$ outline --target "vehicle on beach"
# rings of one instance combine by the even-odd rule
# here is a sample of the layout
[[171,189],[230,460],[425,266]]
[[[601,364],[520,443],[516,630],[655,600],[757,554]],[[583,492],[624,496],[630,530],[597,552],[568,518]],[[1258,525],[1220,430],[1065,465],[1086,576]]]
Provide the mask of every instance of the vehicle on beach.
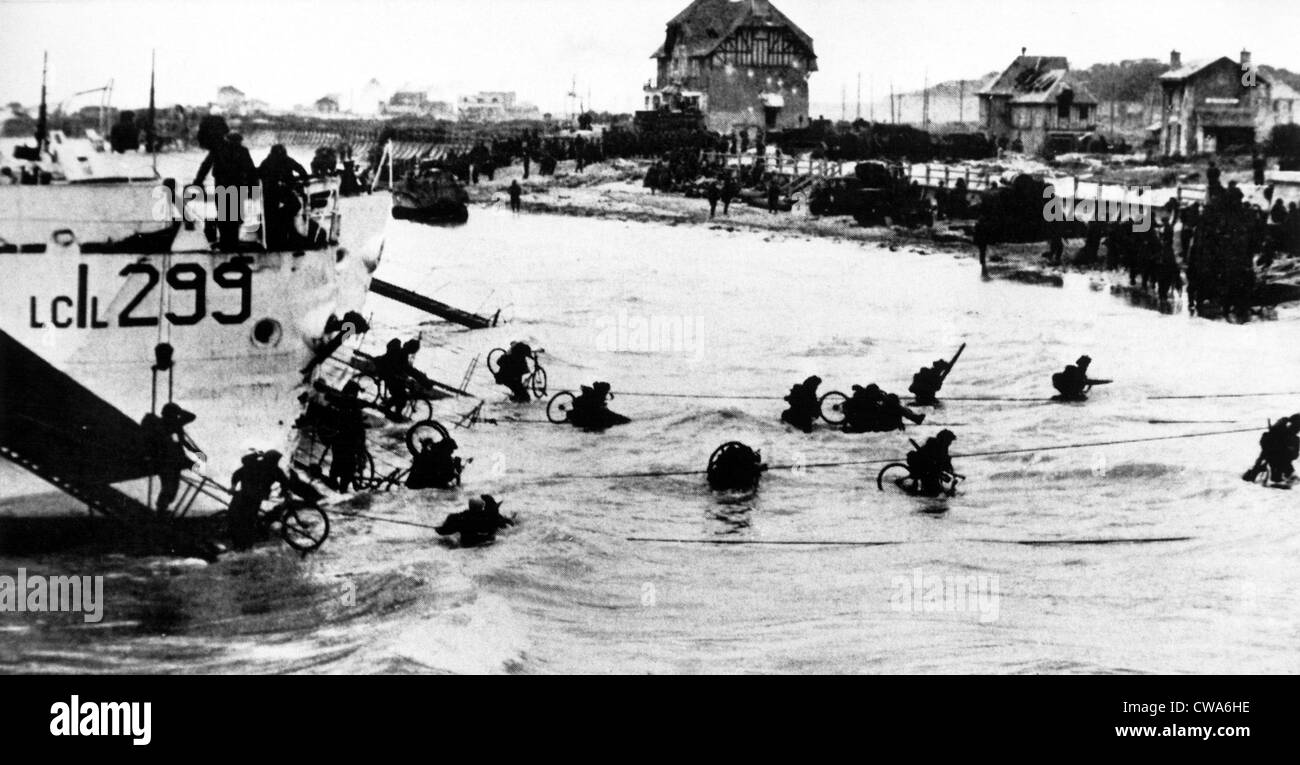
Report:
[[1023,243],[1046,242],[1053,238],[1065,239],[1080,238],[1085,234],[1086,222],[1079,220],[1048,221],[1044,214],[1045,202],[1052,197],[1051,185],[1047,181],[1028,174],[1019,174],[1007,185],[988,190],[982,194],[975,226],[975,239],[977,244]]
[[816,184],[809,194],[809,212],[816,216],[850,215],[860,225],[924,225],[933,222],[933,214],[928,200],[896,173],[894,165],[878,160],[857,163],[854,176],[824,179]]
[[394,219],[433,224],[459,224],[468,221],[468,193],[460,182],[452,173],[436,166],[431,162],[426,162],[416,171],[394,187],[392,193],[393,202],[392,215]]

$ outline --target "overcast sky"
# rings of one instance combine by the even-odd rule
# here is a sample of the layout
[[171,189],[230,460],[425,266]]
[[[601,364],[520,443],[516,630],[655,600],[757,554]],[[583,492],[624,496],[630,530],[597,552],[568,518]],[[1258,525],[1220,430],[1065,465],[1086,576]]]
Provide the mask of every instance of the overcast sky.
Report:
[[[115,79],[114,104],[133,106],[147,103],[150,49],[157,48],[159,103],[207,103],[225,83],[279,107],[308,103],[327,93],[339,93],[346,103],[371,77],[387,88],[428,88],[441,99],[479,90],[513,90],[545,111],[564,113],[572,79],[598,110],[631,111],[641,102],[640,87],[654,74],[650,55],[661,42],[665,25],[689,0],[46,0],[0,0],[0,102],[39,100],[41,53],[48,48],[51,61],[51,103]],[[839,103],[842,85],[854,101],[858,71],[863,73],[863,100],[887,94],[891,80],[899,90],[919,89],[923,82],[975,77],[1004,67],[1023,45],[1032,53],[1066,55],[1074,67],[1140,57],[1166,58],[1171,47],[1181,49],[1185,61],[1253,51],[1256,62],[1300,70],[1300,3],[1295,0],[1082,0],[917,0],[777,0],[776,5],[814,38],[820,64],[811,86],[814,102]],[[83,96],[77,105],[98,103],[96,96]]]

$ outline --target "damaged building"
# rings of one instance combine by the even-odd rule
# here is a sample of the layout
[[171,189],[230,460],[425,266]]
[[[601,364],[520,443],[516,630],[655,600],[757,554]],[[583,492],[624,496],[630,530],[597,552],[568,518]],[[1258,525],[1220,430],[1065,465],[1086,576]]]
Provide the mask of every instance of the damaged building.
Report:
[[1027,55],[1023,52],[1000,74],[979,91],[980,124],[984,132],[996,143],[1034,154],[1072,149],[1081,137],[1094,130],[1097,116],[1097,99],[1071,74],[1066,57]]
[[663,45],[652,55],[657,62],[657,79],[645,87],[645,112],[699,112],[708,128],[722,132],[753,128],[776,130],[807,126],[809,109],[808,78],[818,68],[812,38],[766,0],[696,0],[668,23]]

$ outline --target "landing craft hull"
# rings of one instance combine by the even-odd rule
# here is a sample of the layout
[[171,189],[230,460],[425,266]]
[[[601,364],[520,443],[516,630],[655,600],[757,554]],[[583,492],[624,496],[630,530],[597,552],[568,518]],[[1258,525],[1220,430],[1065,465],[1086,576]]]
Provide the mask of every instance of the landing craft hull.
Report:
[[[187,429],[209,458],[202,472],[225,484],[248,448],[275,448],[290,454],[303,372],[330,316],[362,309],[375,261],[364,256],[360,246],[342,247],[337,240],[315,249],[228,254],[211,252],[200,226],[180,230],[167,252],[121,251],[89,244],[120,240],[123,231],[148,232],[170,225],[144,221],[139,206],[147,189],[130,186],[0,188],[0,245],[16,245],[0,250],[0,329],[135,421],[171,398],[198,417]],[[35,478],[20,478],[16,466],[1,465],[5,495],[45,492],[51,488]],[[174,347],[174,372],[154,375],[155,347],[164,342]],[[75,413],[51,412],[50,417],[75,421]],[[143,486],[120,487],[134,495],[143,495]]]

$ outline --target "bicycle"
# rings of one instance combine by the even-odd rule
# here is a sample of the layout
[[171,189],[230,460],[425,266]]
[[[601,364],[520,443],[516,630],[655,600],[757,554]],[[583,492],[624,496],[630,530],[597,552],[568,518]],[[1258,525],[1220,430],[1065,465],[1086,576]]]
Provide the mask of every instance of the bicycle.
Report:
[[[538,356],[546,351],[538,350],[529,355],[532,363],[532,369],[523,379],[525,388],[529,389],[539,401],[547,396],[547,372],[540,364]],[[507,353],[506,349],[496,348],[488,353],[487,362],[488,369],[496,379],[500,369],[500,361]]]
[[[412,470],[416,469],[415,465],[420,462],[424,444],[429,441],[435,448],[451,438],[446,427],[434,420],[426,420],[411,427],[407,432],[405,439],[408,450],[415,460]],[[434,468],[431,476],[428,471],[429,465],[423,465],[421,479],[428,484],[419,488],[451,488],[452,484],[456,486],[461,485],[461,474],[464,467],[473,462],[473,457],[463,461],[457,457],[453,457],[448,453],[449,463],[440,463]],[[403,478],[411,475],[411,470],[403,471]]]
[[305,555],[320,548],[329,536],[330,526],[329,516],[315,502],[293,499],[287,499],[268,510],[260,511],[258,518],[263,529],[268,532],[278,523],[280,538],[293,549]]
[[408,398],[398,411],[390,407],[391,396],[386,381],[369,374],[359,374],[352,378],[359,386],[357,398],[364,403],[394,416],[402,421],[422,421],[432,418],[433,408],[431,401],[422,395],[420,390],[410,381],[404,381]]
[[449,438],[449,433],[445,426],[432,419],[427,419],[413,425],[406,433],[405,440],[408,450],[413,457],[419,455],[421,444],[426,440],[432,440],[436,443]]
[[844,423],[846,418],[845,407],[848,401],[848,396],[838,391],[830,391],[822,396],[819,400],[819,412],[822,419],[830,425],[839,425]]
[[[907,474],[893,479],[894,484],[908,494],[914,496],[936,496],[924,490],[921,478],[915,474],[910,466],[902,462],[894,462],[886,465],[879,471],[876,482],[879,490],[884,491],[884,480],[887,473],[895,468],[905,470]],[[955,496],[958,484],[965,479],[964,475],[942,471],[939,494],[951,497]]]
[[756,488],[763,472],[769,468],[761,462],[760,454],[741,442],[732,441],[720,445],[710,456],[706,471],[707,481],[712,489],[723,491],[751,491]]

